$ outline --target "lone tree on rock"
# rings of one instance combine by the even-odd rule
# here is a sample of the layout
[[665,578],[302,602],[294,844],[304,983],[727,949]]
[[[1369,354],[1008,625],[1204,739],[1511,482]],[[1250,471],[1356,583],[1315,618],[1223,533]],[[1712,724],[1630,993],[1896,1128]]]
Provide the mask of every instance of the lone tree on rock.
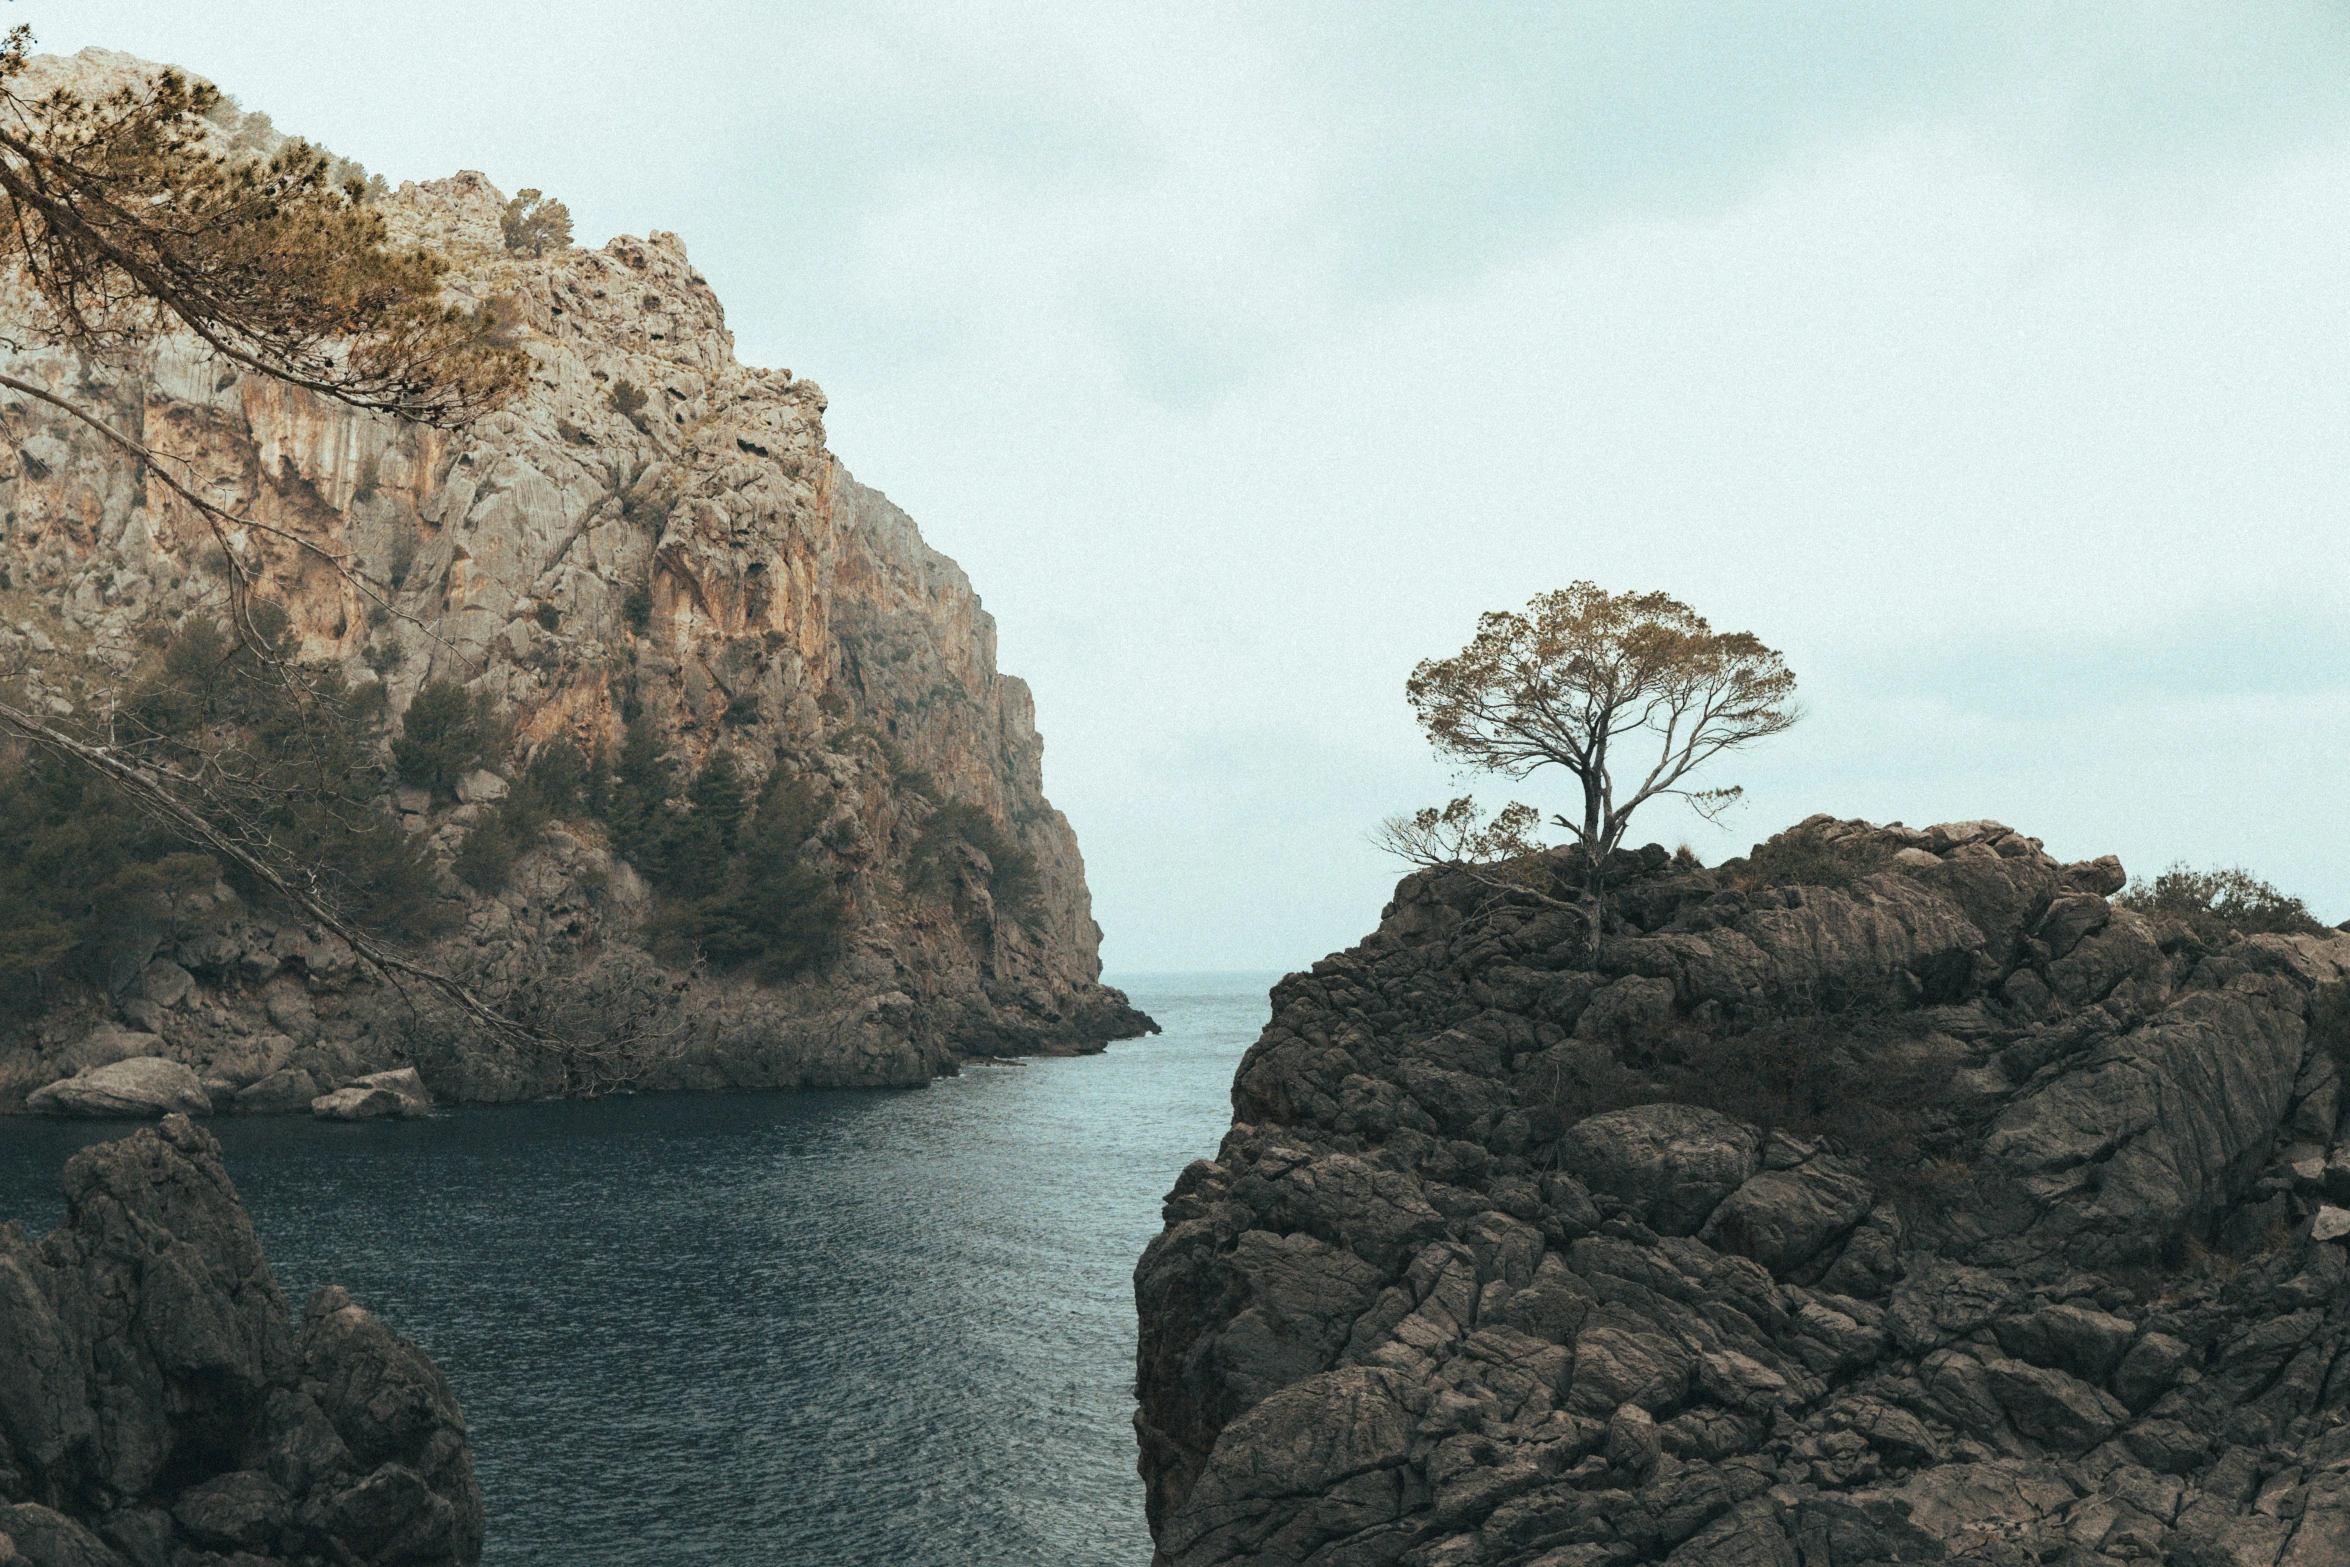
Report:
[[566,204],[545,196],[538,189],[524,188],[507,202],[501,213],[501,227],[504,246],[510,252],[541,258],[549,248],[561,250],[570,245],[572,237],[571,219]]
[[[1796,680],[1778,653],[1747,632],[1717,632],[1689,606],[1663,593],[1613,594],[1587,581],[1535,597],[1523,612],[1485,613],[1471,642],[1457,656],[1422,661],[1407,680],[1406,697],[1438,753],[1467,767],[1521,780],[1549,765],[1568,770],[1582,787],[1582,814],[1554,816],[1593,867],[1619,846],[1636,809],[1659,796],[1679,796],[1710,820],[1742,794],[1738,787],[1693,789],[1689,776],[1719,754],[1788,728],[1801,715],[1792,700]],[[1513,802],[1488,823],[1468,797],[1383,824],[1381,846],[1421,864],[1498,860],[1533,851],[1534,808]]]

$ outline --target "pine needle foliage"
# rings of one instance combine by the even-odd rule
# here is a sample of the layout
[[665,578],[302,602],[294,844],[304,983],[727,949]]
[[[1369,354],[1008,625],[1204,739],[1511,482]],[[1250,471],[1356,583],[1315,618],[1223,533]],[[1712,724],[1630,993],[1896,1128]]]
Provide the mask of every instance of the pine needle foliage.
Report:
[[909,882],[927,892],[941,890],[951,884],[954,850],[960,845],[977,851],[987,859],[989,893],[998,908],[1017,916],[1033,911],[1040,889],[1035,860],[983,808],[968,800],[948,799],[929,815],[909,859]]
[[362,182],[334,183],[329,156],[297,139],[265,158],[213,150],[206,118],[223,102],[217,89],[165,69],[142,85],[88,98],[63,89],[34,98],[19,90],[34,38],[21,24],[0,43],[0,255],[28,281],[43,308],[36,329],[50,340],[103,355],[171,324],[190,330],[216,353],[264,375],[361,407],[432,425],[460,425],[513,395],[528,374],[528,355],[507,340],[493,312],[441,302],[445,262],[424,250],[395,250]]
[[[337,665],[300,663],[283,611],[264,602],[250,616],[259,642],[238,638],[218,622],[191,618],[153,658],[112,717],[117,737],[150,769],[184,779],[227,833],[332,900],[364,929],[408,935],[432,929],[437,919],[430,866],[418,845],[379,804],[385,782],[374,756],[384,708],[380,685],[349,686]],[[0,758],[0,981],[71,972],[98,983],[111,960],[169,924],[172,898],[225,881],[248,900],[267,896],[242,867],[188,851],[185,841],[89,768],[29,745]]]
[[551,249],[560,250],[569,246],[572,238],[571,219],[565,204],[544,195],[538,189],[526,188],[519,191],[506,204],[501,214],[502,240],[507,251],[538,258]]
[[402,782],[453,797],[460,778],[473,769],[497,762],[497,724],[488,704],[451,679],[435,678],[422,685],[402,718],[401,731],[391,745]]

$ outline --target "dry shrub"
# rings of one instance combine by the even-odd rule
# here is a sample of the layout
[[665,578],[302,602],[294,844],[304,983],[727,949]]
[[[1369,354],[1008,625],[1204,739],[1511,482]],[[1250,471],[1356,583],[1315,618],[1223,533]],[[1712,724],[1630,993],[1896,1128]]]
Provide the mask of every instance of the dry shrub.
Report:
[[1772,886],[1806,886],[1840,888],[1890,867],[1893,851],[1879,843],[1831,842],[1815,833],[1788,831],[1756,846],[1746,858],[1726,861],[1720,869],[1740,891]]

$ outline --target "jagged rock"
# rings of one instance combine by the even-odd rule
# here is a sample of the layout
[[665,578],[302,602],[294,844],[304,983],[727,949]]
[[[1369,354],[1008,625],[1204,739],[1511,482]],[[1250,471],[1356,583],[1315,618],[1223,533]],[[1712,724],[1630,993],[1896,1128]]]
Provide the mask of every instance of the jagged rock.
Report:
[[2132,1345],[2122,1358],[2113,1376],[2113,1389],[2129,1406],[2139,1407],[2169,1387],[2192,1359],[2193,1353],[2188,1345],[2172,1335],[2160,1332],[2149,1332]]
[[1590,1117],[1571,1128],[1559,1146],[1559,1164],[1582,1179],[1592,1191],[1646,1206],[1648,1221],[1663,1233],[1684,1235],[1696,1232],[1718,1206],[1755,1173],[1760,1141],[1752,1129],[1709,1110],[1681,1104],[1656,1104]]
[[1983,1374],[1992,1392],[2019,1433],[2059,1452],[2078,1455],[2108,1438],[2128,1420],[2128,1410],[2114,1398],[2063,1372],[2002,1357],[1982,1359]]
[[1269,1535],[1280,1540],[1285,1555],[1301,1561],[1328,1539],[1364,1532],[1395,1520],[1403,1508],[1403,1468],[1409,1454],[1414,1412],[1403,1400],[1409,1384],[1386,1369],[1355,1367],[1324,1373],[1277,1393],[1234,1424],[1161,1537],[1160,1553],[1179,1567],[1225,1562]]
[[202,1552],[233,1552],[234,1563],[357,1561],[457,1566],[479,1562],[483,1520],[460,1413],[445,1381],[424,1355],[332,1287],[317,1293],[297,1331],[222,1165],[218,1142],[177,1114],[126,1139],[81,1150],[65,1167],[66,1219],[37,1247],[13,1226],[0,1229],[0,1426],[10,1447],[13,1506],[0,1508],[0,1529],[36,1567],[221,1560]]
[[2264,1155],[2288,1107],[2307,1046],[2302,997],[2275,980],[2183,996],[2154,1023],[2095,1047],[2077,1067],[2017,1096],[1983,1141],[1986,1156],[2021,1182],[2041,1206],[2032,1241],[2042,1248],[2067,1247],[2079,1256],[2135,1257],[2199,1213],[2212,1212],[2240,1193],[2250,1162]]
[[2074,1304],[2049,1306],[2027,1314],[2002,1319],[1994,1325],[1995,1336],[2006,1353],[2036,1365],[2068,1370],[2092,1383],[2103,1383],[2112,1376],[2136,1335],[2135,1325],[2125,1319]]
[[0,1538],[11,1542],[7,1554],[0,1554],[0,1562],[22,1562],[27,1567],[121,1567],[122,1560],[103,1540],[75,1519],[36,1502],[12,1505],[0,1504]]
[[26,1109],[39,1113],[80,1117],[156,1117],[172,1113],[209,1114],[213,1105],[193,1070],[179,1062],[157,1057],[138,1057],[110,1063],[46,1085],[27,1096]]
[[1874,1206],[1873,1188],[1855,1174],[1823,1164],[1807,1164],[1791,1170],[1766,1170],[1748,1179],[1711,1211],[1699,1237],[1721,1250],[1750,1258],[1776,1274],[1784,1274],[1812,1260],[1832,1241],[1851,1231]]
[[[1136,1273],[1140,1461],[1159,1560],[1233,1567],[1627,1567],[1705,1562],[1864,1567],[1895,1561],[2293,1563],[2339,1560],[2350,1534],[2350,1253],[2326,1235],[2340,1075],[2310,1023],[2316,990],[2350,975],[2350,936],[2251,937],[2215,952],[2104,901],[2126,879],[2111,859],[2067,866],[1998,822],[1884,829],[1817,818],[1799,827],[1886,869],[1839,888],[1762,886],[1642,851],[1609,863],[1597,907],[1508,894],[1446,869],[1404,880],[1373,937],[1274,988],[1271,1021],[1235,1074],[1235,1123],[1214,1158],[1186,1169]],[[1361,1418],[1378,1440],[1358,1455],[1340,1428]]]

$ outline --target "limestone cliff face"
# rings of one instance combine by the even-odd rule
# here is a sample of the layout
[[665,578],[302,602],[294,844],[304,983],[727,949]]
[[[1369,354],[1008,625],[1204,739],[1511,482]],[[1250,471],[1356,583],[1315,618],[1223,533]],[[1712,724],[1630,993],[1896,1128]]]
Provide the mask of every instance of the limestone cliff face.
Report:
[[[511,716],[517,760],[560,734],[592,749],[617,746],[629,710],[650,718],[682,771],[728,746],[754,779],[774,765],[804,773],[828,811],[803,853],[846,901],[846,935],[817,971],[782,986],[718,974],[643,947],[655,900],[592,822],[564,822],[495,898],[443,877],[465,929],[428,955],[501,994],[559,991],[576,1016],[627,1013],[643,1046],[605,1075],[654,1087],[921,1083],[967,1054],[1095,1047],[1148,1026],[1099,980],[1098,940],[1074,833],[1042,793],[1041,747],[1026,686],[996,669],[994,626],[962,571],[924,544],[911,518],[850,476],[826,447],[823,392],[811,381],[737,363],[719,302],[670,233],[528,258],[502,247],[499,191],[469,172],[380,197],[396,241],[428,244],[451,260],[450,298],[508,301],[535,368],[526,394],[462,434],[406,427],[240,372],[184,335],[161,334],[115,363],[40,349],[8,355],[8,370],[92,407],[255,525],[229,542],[291,613],[305,655],[384,682],[396,716],[430,678],[457,679]],[[564,1087],[564,1070],[414,1012],[313,933],[217,891],[194,899],[145,967],[18,1025],[8,1072],[18,1093],[53,1075],[100,1012],[111,1011],[226,1086],[296,1064],[326,1083],[413,1056],[445,1094],[496,1098]],[[185,617],[219,613],[228,563],[202,523],[118,451],[50,409],[19,401],[0,449],[0,652],[35,699],[87,717]],[[936,799],[975,805],[1036,862],[1038,893],[1022,911],[994,908],[985,865],[966,856],[943,889],[910,887],[906,858]],[[400,792],[396,804],[445,858],[482,808]],[[391,616],[287,537],[296,534],[397,585]],[[42,70],[106,80],[139,64],[90,50]],[[269,133],[230,114],[222,133],[264,146]]]

